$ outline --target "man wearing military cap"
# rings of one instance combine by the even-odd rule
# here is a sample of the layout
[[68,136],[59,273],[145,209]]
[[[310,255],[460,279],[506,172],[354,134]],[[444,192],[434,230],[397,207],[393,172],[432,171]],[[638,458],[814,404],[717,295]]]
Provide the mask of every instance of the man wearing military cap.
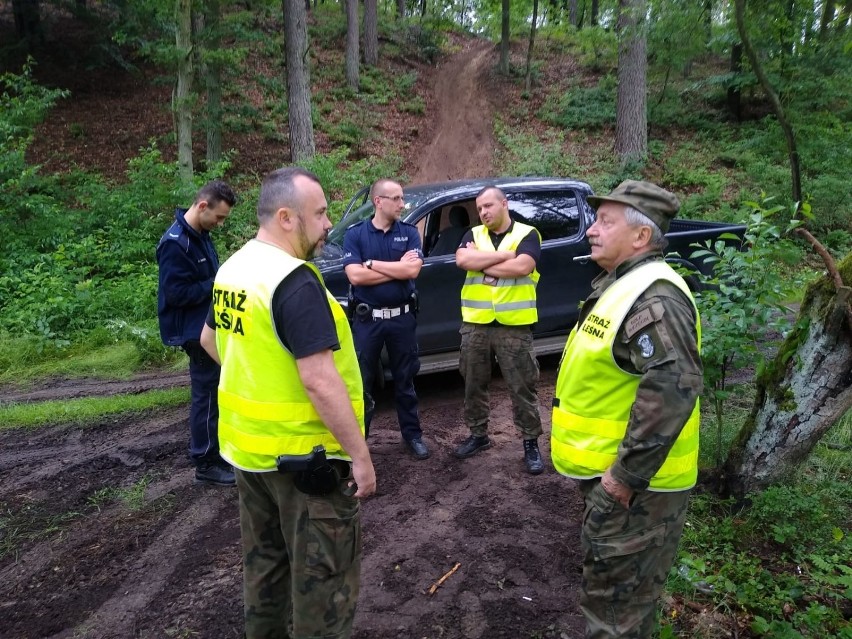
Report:
[[697,478],[699,412],[698,397],[703,384],[700,352],[700,322],[696,305],[684,280],[663,260],[664,234],[681,206],[673,194],[649,182],[625,181],[607,196],[588,198],[597,209],[596,221],[587,231],[592,259],[606,271],[592,281],[593,291],[583,304],[577,324],[568,339],[560,366],[553,401],[551,452],[554,467],[564,475],[578,479],[585,506],[582,531],[583,575],[580,604],[587,622],[586,636],[591,639],[618,637],[645,639],[654,631],[656,603],[673,562],[685,520],[688,495]]

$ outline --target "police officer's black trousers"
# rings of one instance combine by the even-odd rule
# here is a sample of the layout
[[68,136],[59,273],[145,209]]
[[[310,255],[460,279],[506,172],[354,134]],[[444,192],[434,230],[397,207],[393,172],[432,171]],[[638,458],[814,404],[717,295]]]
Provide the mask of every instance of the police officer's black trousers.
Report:
[[[353,336],[363,380],[365,392],[372,393],[379,360],[384,345],[387,349],[394,385],[395,401],[401,434],[407,442],[421,437],[417,398],[414,386],[414,379],[420,367],[416,338],[416,319],[413,313],[405,313],[396,317],[385,319],[374,319],[370,317],[356,317],[353,322]],[[369,421],[366,425],[369,432]]]

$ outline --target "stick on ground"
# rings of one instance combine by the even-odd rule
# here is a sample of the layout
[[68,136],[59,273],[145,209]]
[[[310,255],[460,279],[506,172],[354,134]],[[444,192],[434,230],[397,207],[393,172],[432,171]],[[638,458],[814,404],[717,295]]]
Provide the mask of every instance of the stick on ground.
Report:
[[453,574],[457,571],[461,564],[460,562],[456,562],[452,569],[451,569],[446,573],[439,579],[429,588],[428,593],[430,595],[434,594],[437,589]]

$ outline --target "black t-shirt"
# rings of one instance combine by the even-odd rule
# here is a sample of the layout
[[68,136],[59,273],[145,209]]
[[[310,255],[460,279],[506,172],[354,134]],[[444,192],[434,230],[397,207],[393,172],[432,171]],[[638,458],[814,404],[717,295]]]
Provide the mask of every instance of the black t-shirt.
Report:
[[[296,359],[303,358],[327,349],[338,350],[340,346],[333,317],[324,286],[308,266],[302,264],[278,284],[272,298],[272,315],[276,332],[280,340]],[[214,318],[212,308],[207,319],[208,326],[215,328]]]
[[[538,234],[531,230],[519,243],[515,251],[516,255],[526,254],[533,258],[536,264],[540,261],[541,251],[541,244]],[[503,233],[499,235],[489,231],[489,236],[495,249],[498,249],[500,243],[503,239],[514,227],[515,221],[513,220],[507,230]],[[459,248],[466,246],[467,242],[474,242],[473,230],[468,230],[460,242]]]

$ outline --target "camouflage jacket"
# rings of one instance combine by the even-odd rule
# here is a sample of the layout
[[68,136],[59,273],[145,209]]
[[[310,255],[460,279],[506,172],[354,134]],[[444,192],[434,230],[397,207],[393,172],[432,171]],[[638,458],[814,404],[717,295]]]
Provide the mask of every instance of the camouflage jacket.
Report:
[[[696,317],[693,305],[678,288],[669,282],[656,281],[639,296],[618,331],[613,348],[614,360],[623,371],[642,375],[625,437],[618,449],[618,456],[611,469],[613,477],[635,491],[644,490],[665,460],[671,447],[690,415],[702,389],[703,369],[697,345],[695,326]],[[592,282],[593,291],[583,304],[578,322],[582,322],[606,289],[619,278],[637,267],[650,261],[663,259],[660,251],[654,251],[624,261],[611,273],[603,273]],[[635,333],[631,340],[625,337],[624,325],[641,313],[648,317],[655,319]],[[654,348],[648,348],[648,337]]]

